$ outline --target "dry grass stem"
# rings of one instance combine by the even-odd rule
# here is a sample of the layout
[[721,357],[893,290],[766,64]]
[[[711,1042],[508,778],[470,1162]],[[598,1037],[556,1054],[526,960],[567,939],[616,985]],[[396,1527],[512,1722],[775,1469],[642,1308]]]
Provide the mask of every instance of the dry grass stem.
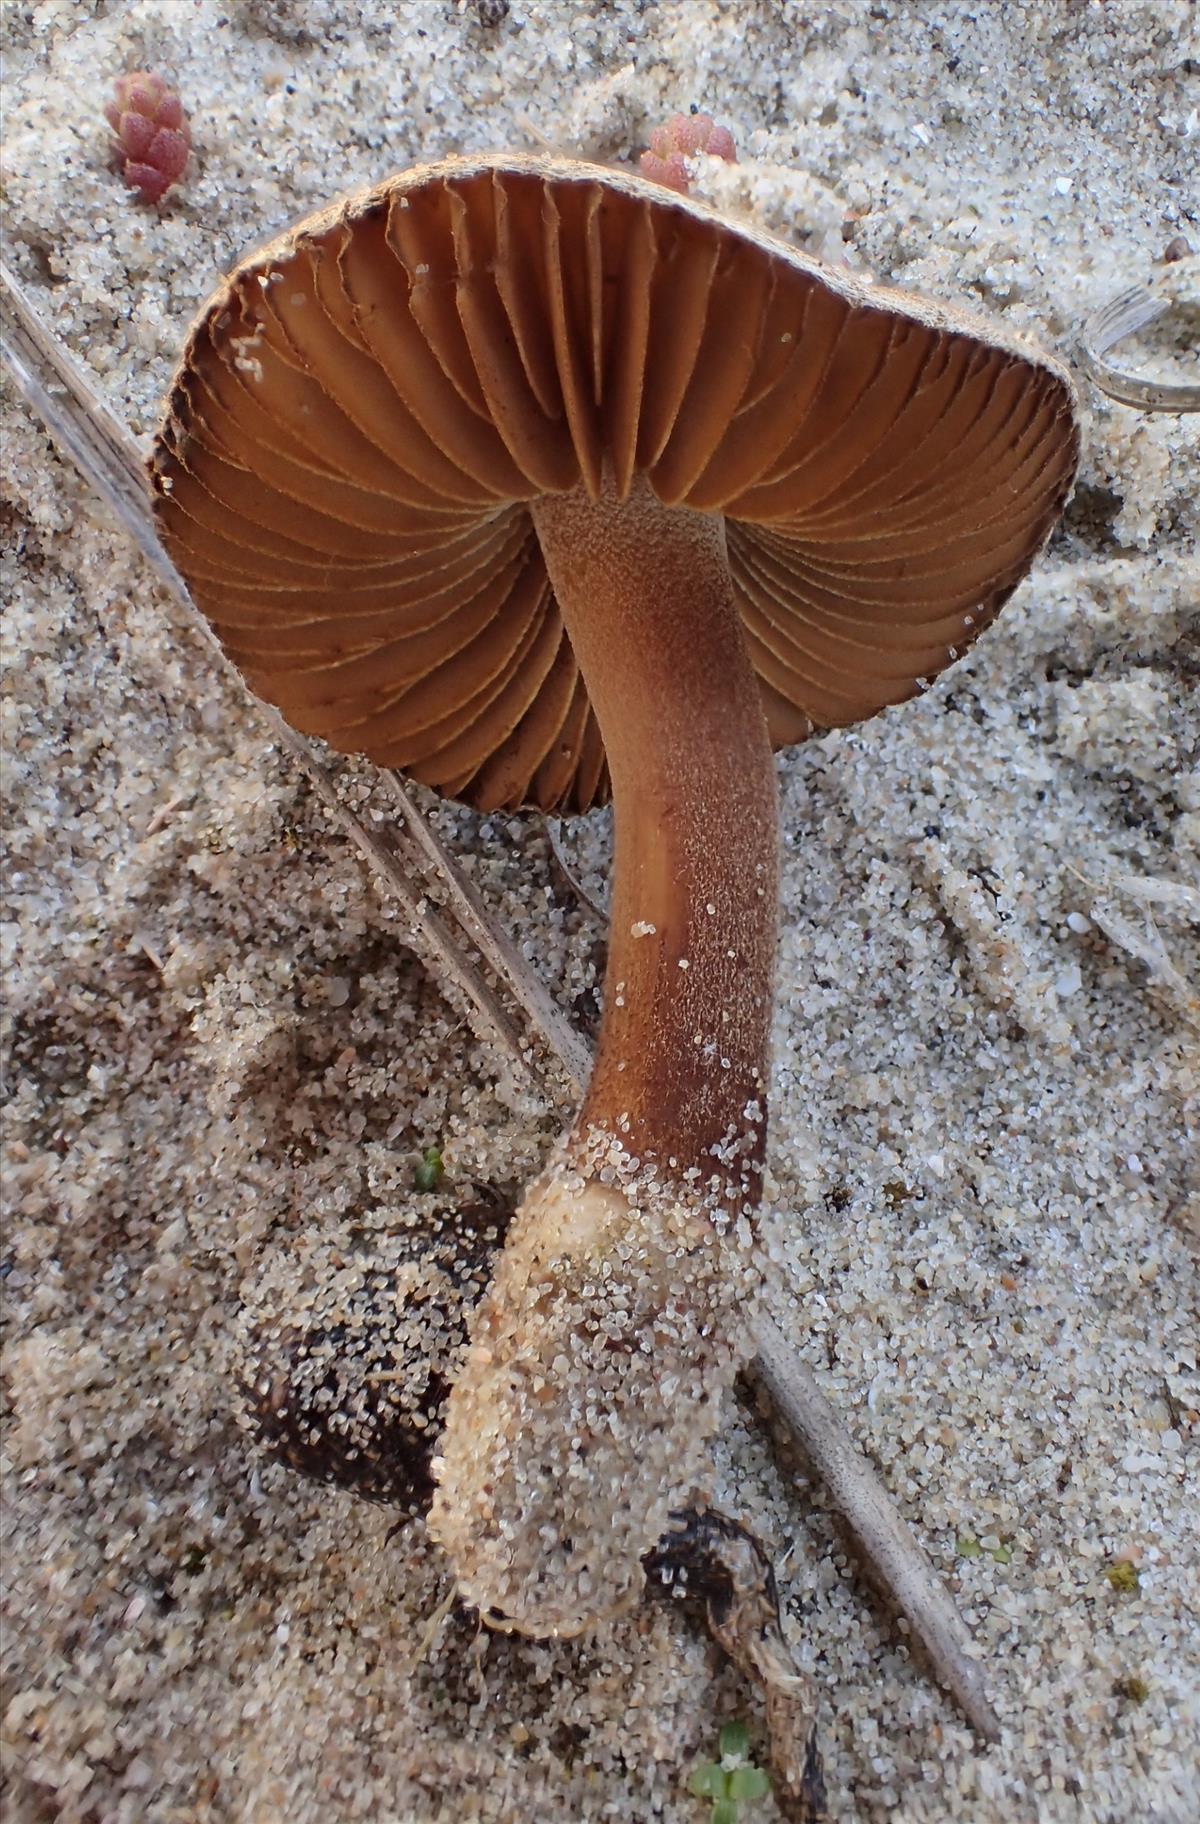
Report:
[[584,889],[567,861],[560,834],[556,828],[556,820],[543,815],[542,822],[555,864],[567,885],[577,898],[588,910],[602,927],[607,927],[608,915]]
[[873,1470],[790,1343],[767,1316],[760,1314],[755,1331],[757,1354],[751,1373],[825,1484],[835,1507],[848,1525],[863,1556],[879,1578],[885,1591],[909,1620],[927,1652],[936,1675],[975,1728],[990,1741],[999,1737],[999,1723],[984,1690],[981,1667],[971,1656],[969,1635],[954,1605]]
[[[1183,881],[1115,872],[1095,878],[1068,862],[1071,872],[1089,889],[1088,915],[1111,943],[1144,967],[1149,985],[1191,1025],[1200,1024],[1200,992],[1175,964],[1149,908],[1155,907],[1168,922],[1200,923],[1200,891]],[[1133,900],[1143,912],[1140,930],[1117,905],[1118,900]]]
[[549,1053],[558,1060],[575,1091],[583,1093],[590,1073],[591,1057],[587,1044],[565,1016],[539,977],[529,968],[506,933],[493,922],[476,890],[426,817],[418,809],[402,776],[389,768],[383,774],[399,806],[408,832],[425,866],[442,886],[463,929],[483,958],[505,983]]

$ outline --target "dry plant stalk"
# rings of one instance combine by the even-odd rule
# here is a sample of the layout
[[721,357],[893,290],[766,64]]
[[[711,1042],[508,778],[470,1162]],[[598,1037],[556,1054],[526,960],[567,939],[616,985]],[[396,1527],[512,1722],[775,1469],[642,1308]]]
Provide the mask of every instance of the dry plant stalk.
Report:
[[[982,1735],[994,1740],[1000,1725],[984,1693],[965,1626],[875,1473],[829,1405],[796,1352],[765,1316],[759,1316],[755,1375],[782,1422],[825,1485],[880,1582],[915,1630],[938,1677]],[[586,1078],[587,1049],[489,917],[432,829],[422,820],[398,780],[392,781],[407,828],[387,846],[342,801],[309,744],[257,699],[252,700],[270,731],[303,767],[324,802],[381,876],[409,919],[414,947],[455,994],[466,996],[479,1030],[531,1075],[537,1067],[530,1048],[522,1044],[503,1006],[446,924],[411,887],[411,874],[434,865],[448,892],[451,910],[506,984],[538,1038],[576,1086]],[[0,266],[4,330],[0,352],[22,396],[133,539],[176,600],[191,610],[189,594],[158,540],[136,443],[100,399],[75,361],[42,324],[13,275]],[[202,616],[195,617],[215,648]],[[417,820],[426,834],[416,840]],[[409,874],[396,860],[403,853]]]
[[556,831],[554,818],[544,814],[541,821],[551,852],[554,864],[566,885],[581,905],[586,908],[601,928],[607,928],[608,914],[583,887],[566,856],[561,837],[561,828]]

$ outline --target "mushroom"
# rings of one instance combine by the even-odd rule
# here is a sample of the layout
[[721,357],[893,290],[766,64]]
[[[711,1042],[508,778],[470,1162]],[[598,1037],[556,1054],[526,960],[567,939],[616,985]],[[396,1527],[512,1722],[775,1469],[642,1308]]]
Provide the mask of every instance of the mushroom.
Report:
[[538,1634],[570,1633],[631,1603],[643,1556],[703,1480],[723,1394],[750,1349],[776,924],[776,795],[772,750],[910,698],[979,634],[1026,572],[1062,509],[1078,456],[1072,388],[1058,365],[1006,333],[822,267],[769,236],[637,177],[581,163],[504,156],[457,159],[411,171],[316,217],[239,266],[193,327],[152,460],[158,519],[167,546],[229,656],[294,725],[483,810],[527,805],[567,812],[614,799],[616,840],[608,978],[595,1072],[576,1120],[515,1215],[450,1400],[430,1521],[467,1595],[491,1620]]

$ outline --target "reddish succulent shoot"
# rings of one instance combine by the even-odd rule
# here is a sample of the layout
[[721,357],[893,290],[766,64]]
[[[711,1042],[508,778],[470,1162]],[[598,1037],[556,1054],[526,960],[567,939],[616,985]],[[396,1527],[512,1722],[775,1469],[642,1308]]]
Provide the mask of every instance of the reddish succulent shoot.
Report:
[[180,97],[168,81],[156,73],[140,71],[120,77],[115,83],[113,99],[104,107],[105,116],[116,137],[124,181],[146,203],[157,203],[181,179],[189,158],[191,138]]
[[716,125],[709,114],[677,114],[651,133],[649,149],[641,155],[640,169],[643,176],[683,195],[688,195],[692,174],[688,161],[702,154],[718,157],[728,162],[736,162],[735,144],[729,129]]

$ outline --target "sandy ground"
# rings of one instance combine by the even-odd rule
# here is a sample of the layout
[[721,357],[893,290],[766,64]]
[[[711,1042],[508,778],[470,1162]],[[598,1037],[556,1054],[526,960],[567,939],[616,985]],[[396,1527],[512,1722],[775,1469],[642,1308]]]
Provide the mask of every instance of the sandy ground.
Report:
[[[422,1651],[445,1580],[420,1528],[252,1461],[232,1421],[228,1337],[242,1277],[293,1231],[339,1218],[386,1227],[427,1144],[445,1148],[445,1201],[528,1176],[566,1115],[532,1095],[404,948],[395,913],[210,653],[11,398],[4,437],[7,1066],[5,1729],[11,1819],[116,1820],[701,1820],[686,1779],[731,1718],[763,1728],[756,1703],[680,1613],[656,1603],[599,1639],[541,1647],[480,1638],[452,1619]],[[719,1491],[777,1551],[790,1633],[818,1678],[833,1812],[841,1820],[1191,1820],[1200,1806],[1197,1282],[1195,895],[1200,882],[1198,448],[1194,419],[1147,418],[1089,396],[1080,489],[1043,562],[977,650],[920,702],[783,758],[784,904],[770,1158],[772,1304],[865,1445],[979,1634],[1007,1725],[1002,1744],[984,1752],[867,1601],[814,1491],[732,1410],[720,1446]],[[1197,229],[1197,9],[1186,4],[846,5],[389,5],[330,0],[33,0],[6,6],[8,253],[48,319],[139,433],[148,433],[190,313],[231,258],[332,195],[430,154],[548,140],[599,158],[628,159],[670,109],[699,102],[733,127],[744,163],[724,187],[770,227],[1066,347],[1081,316]],[[536,820],[441,816],[491,906],[580,1021],[592,1014],[603,932],[557,874]],[[144,64],[173,71],[192,115],[196,154],[186,185],[161,213],[137,206],[109,167],[101,105],[113,76]],[[609,824],[596,815],[567,838],[583,879],[602,892]]]

